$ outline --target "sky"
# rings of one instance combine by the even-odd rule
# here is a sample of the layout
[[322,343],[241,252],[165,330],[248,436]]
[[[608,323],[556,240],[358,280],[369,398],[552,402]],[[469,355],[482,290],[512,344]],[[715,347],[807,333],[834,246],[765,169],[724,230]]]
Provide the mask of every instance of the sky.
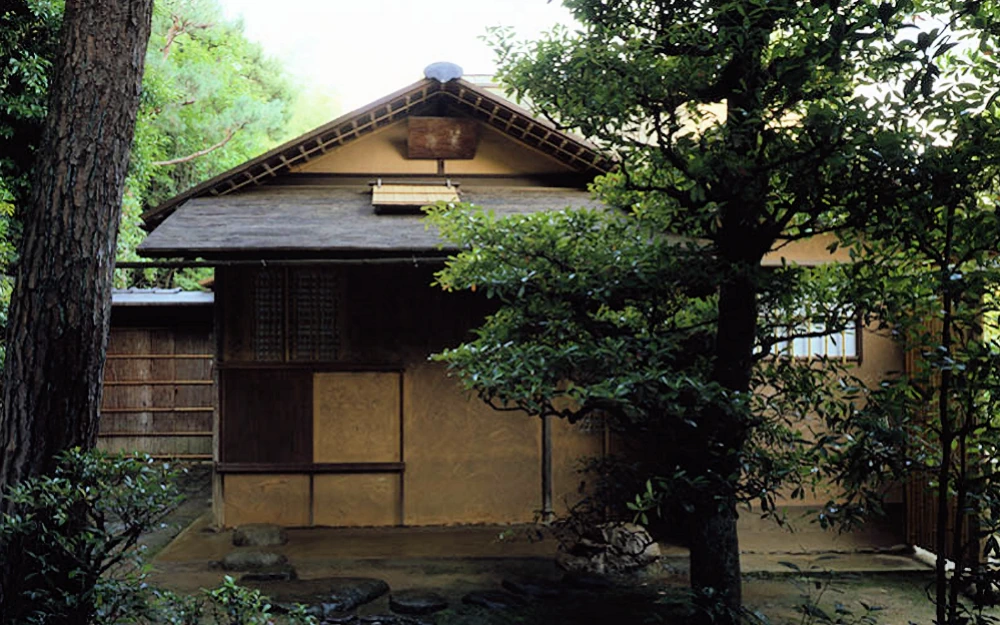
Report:
[[334,95],[346,113],[423,78],[423,68],[434,62],[447,61],[460,65],[467,74],[492,74],[495,68],[494,55],[487,43],[481,40],[488,26],[512,26],[521,38],[532,39],[558,23],[573,24],[571,16],[558,1],[534,0],[278,0],[219,0],[228,18],[243,18],[247,37],[261,43],[267,53],[284,61],[290,71],[304,86]]

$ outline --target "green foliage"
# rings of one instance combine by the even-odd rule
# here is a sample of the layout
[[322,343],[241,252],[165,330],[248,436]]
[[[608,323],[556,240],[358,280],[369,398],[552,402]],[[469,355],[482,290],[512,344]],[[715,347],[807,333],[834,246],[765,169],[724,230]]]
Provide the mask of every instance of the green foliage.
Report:
[[[134,250],[143,237],[140,215],[147,209],[180,192],[257,155],[288,137],[287,125],[294,110],[298,111],[299,127],[317,116],[296,105],[297,95],[282,66],[244,36],[241,23],[225,20],[217,0],[160,0],[155,4],[152,32],[147,55],[142,94],[125,193],[118,249],[119,260],[138,260]],[[0,9],[0,206],[5,207],[0,219],[0,274],[10,275],[19,236],[17,213],[28,200],[28,173],[45,116],[48,80],[56,50],[64,2],[60,0],[13,0]],[[116,286],[181,286],[188,289],[201,289],[197,282],[211,275],[211,270],[117,272]],[[323,103],[322,94],[311,94],[314,102]],[[0,291],[0,304],[9,301]]]
[[214,612],[215,621],[219,623],[227,623],[233,625],[267,625],[271,618],[270,612],[271,606],[266,597],[262,596],[258,590],[248,588],[237,585],[233,577],[227,575],[219,587],[205,591],[211,602],[211,608]]
[[138,537],[152,529],[166,509],[181,501],[175,482],[179,471],[147,456],[110,456],[102,452],[74,449],[62,453],[53,476],[34,477],[11,488],[6,497],[17,506],[15,512],[0,519],[0,541],[20,549],[22,575],[15,599],[8,602],[5,623],[28,624],[59,622],[90,622],[100,625],[135,623],[187,625],[214,623],[221,625],[265,625],[276,621],[296,625],[315,625],[316,619],[306,613],[304,606],[296,605],[282,618],[274,617],[269,600],[258,591],[240,586],[228,575],[219,587],[205,590],[202,596],[185,596],[148,586],[146,581],[148,569]]
[[[441,204],[428,213],[445,237],[467,248],[436,276],[445,290],[478,290],[499,301],[500,308],[476,331],[474,340],[435,356],[458,374],[466,386],[495,408],[566,418],[571,422],[595,422],[612,430],[638,465],[646,490],[626,506],[648,524],[651,512],[691,512],[689,503],[696,493],[732,483],[732,476],[713,472],[713,456],[729,457],[730,449],[704,446],[701,416],[706,407],[719,404],[754,414],[754,433],[741,453],[742,474],[736,487],[740,500],[759,503],[764,513],[776,512],[775,498],[782,487],[791,484],[797,496],[804,496],[820,473],[815,468],[838,440],[860,390],[846,363],[833,359],[807,361],[770,355],[777,340],[795,336],[804,319],[824,322],[825,332],[837,332],[856,319],[854,301],[865,296],[867,285],[843,264],[817,268],[785,267],[769,270],[769,286],[760,293],[762,316],[755,348],[754,391],[735,405],[731,394],[711,378],[718,295],[714,260],[702,247],[665,234],[659,211],[636,210],[632,215],[612,212],[561,210],[499,219],[474,208]],[[825,416],[812,433],[802,427],[810,413]],[[599,509],[620,508],[625,501],[609,502],[601,491]],[[601,466],[595,476],[603,480],[618,469]]]
[[151,167],[147,204],[154,205],[192,186],[257,155],[283,137],[284,127],[290,113],[288,104],[294,99],[289,81],[279,63],[265,55],[259,45],[246,39],[240,23],[226,21],[216,0],[159,0],[155,14],[144,84],[153,86],[142,110],[149,115],[154,136],[147,139],[156,149],[158,162],[187,157],[230,138],[224,145],[206,155],[173,165],[146,165]]
[[[985,77],[985,65],[953,45],[967,25],[986,56],[992,54],[992,20],[981,3],[753,0],[656,2],[652,0],[565,0],[581,27],[554,30],[537,42],[520,42],[506,29],[493,30],[492,41],[500,59],[500,78],[516,96],[562,127],[576,129],[618,159],[618,169],[593,186],[612,211],[499,220],[440,207],[431,215],[441,230],[463,250],[437,278],[446,288],[483,290],[501,305],[470,342],[441,355],[474,391],[496,407],[575,418],[597,413],[631,438],[653,477],[630,507],[640,515],[678,498],[690,506],[699,539],[692,543],[692,580],[702,596],[711,596],[735,613],[739,575],[727,570],[738,558],[716,555],[736,544],[709,520],[734,519],[736,502],[755,500],[770,514],[780,488],[801,497],[821,478],[832,476],[853,489],[844,505],[830,502],[822,522],[850,524],[877,509],[883,486],[873,475],[907,465],[900,446],[909,432],[877,409],[901,405],[893,385],[868,390],[839,359],[797,360],[772,353],[785,337],[836,334],[856,319],[859,324],[893,324],[880,303],[887,281],[885,265],[760,268],[767,254],[821,235],[902,229],[911,239],[935,225],[918,208],[940,188],[961,196],[966,180],[955,173],[987,163],[993,144],[973,141],[978,150],[952,150],[952,139],[989,117],[969,114],[993,104],[967,75]],[[935,275],[951,280],[976,275],[947,257]],[[889,297],[914,299],[927,290],[915,287]],[[980,223],[981,235],[997,240],[990,225]],[[926,271],[926,264],[909,263],[910,271]]]
[[[0,11],[0,335],[6,327],[7,306],[12,286],[10,277],[12,264],[16,261],[16,245],[20,235],[20,228],[15,209],[27,201],[29,192],[29,172],[34,150],[41,136],[41,127],[47,108],[48,77],[57,44],[63,6],[62,0],[10,0]],[[0,365],[3,359],[4,352],[0,344]]]
[[14,513],[0,520],[0,538],[9,548],[5,553],[21,553],[20,570],[23,574],[6,605],[10,623],[83,622],[118,623],[131,621],[146,605],[141,549],[137,545],[138,537],[155,524],[165,508],[178,502],[178,495],[173,483],[176,473],[169,465],[157,463],[147,456],[109,456],[95,451],[85,452],[75,449],[63,453],[53,475],[31,478],[13,487],[5,496],[16,506]]
[[[1000,286],[1000,270],[996,262],[997,243],[1000,239],[1000,219],[996,212],[1000,142],[995,108],[988,88],[965,89],[963,109],[957,115],[955,95],[932,92],[933,100],[912,107],[920,121],[947,134],[921,137],[920,147],[904,169],[913,175],[906,183],[915,191],[905,204],[888,205],[857,246],[883,274],[887,293],[882,317],[906,348],[917,355],[916,364],[901,381],[884,384],[877,398],[880,406],[908,434],[906,463],[897,473],[926,484],[940,500],[953,502],[950,508],[937,510],[936,523],[942,528],[931,547],[940,555],[934,598],[940,623],[990,622],[982,610],[984,602],[994,601],[991,590],[1000,579],[1000,570],[987,560],[997,551],[993,535],[1000,530],[1000,477],[994,469],[1000,451],[1000,345],[996,332],[996,294]],[[960,61],[941,73],[943,82],[962,69]],[[961,594],[969,587],[977,587],[979,594],[971,604]],[[943,554],[955,562],[955,573],[945,572]],[[969,527],[968,535],[943,530],[947,527]]]
[[[563,416],[575,421],[597,410],[615,410],[620,419],[640,419],[637,395],[656,402],[674,418],[683,418],[670,405],[698,382],[704,364],[699,360],[677,362],[684,343],[704,341],[705,312],[684,307],[686,292],[698,273],[697,255],[658,235],[657,225],[650,220],[631,220],[590,211],[557,211],[512,217],[501,221],[463,206],[441,206],[430,215],[445,237],[473,248],[436,277],[443,289],[480,290],[506,305],[477,331],[477,340],[441,354],[454,368],[475,373],[462,378],[496,408],[508,406],[534,414]],[[669,374],[680,368],[690,370],[692,378],[677,380]],[[712,298],[711,284],[701,285],[703,297]],[[662,385],[654,393],[648,385]]]
[[48,77],[57,44],[63,4],[60,0],[10,0],[0,11],[0,201],[18,203],[26,200],[28,185],[27,176],[33,150],[39,139],[46,108]]
[[137,618],[134,622],[155,625],[199,625],[203,624],[226,625],[270,625],[277,623],[292,625],[316,625],[318,619],[307,612],[306,606],[294,603],[283,616],[273,612],[269,599],[258,590],[241,586],[228,574],[219,586],[211,589],[204,589],[200,595],[178,595],[169,591],[155,589],[148,593],[149,599],[141,618]]
[[[287,137],[287,125],[297,96],[282,66],[244,36],[241,23],[226,21],[217,0],[160,0],[156,3],[143,83],[143,92],[124,205],[118,252],[119,260],[139,260],[134,250],[144,237],[140,216],[147,209],[199,183],[256,156]],[[149,270],[142,272],[118,272],[116,286],[150,286],[201,289],[197,282],[211,276],[211,269],[175,271]]]

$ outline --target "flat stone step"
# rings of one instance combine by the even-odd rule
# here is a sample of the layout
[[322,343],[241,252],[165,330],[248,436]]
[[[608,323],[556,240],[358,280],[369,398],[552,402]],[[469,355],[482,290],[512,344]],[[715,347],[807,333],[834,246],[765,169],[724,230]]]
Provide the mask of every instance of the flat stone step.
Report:
[[407,615],[428,615],[445,609],[449,606],[447,600],[441,595],[432,591],[416,589],[408,589],[393,592],[390,596],[389,603],[390,609],[395,613]]
[[325,617],[337,613],[349,613],[358,607],[375,600],[390,591],[388,584],[383,580],[371,578],[343,577],[330,577],[314,579],[293,581],[257,581],[248,583],[247,587],[256,588],[276,602],[289,603],[300,603],[311,606],[314,615]]
[[233,531],[232,542],[234,546],[242,546],[259,547],[285,545],[288,541],[288,537],[285,528],[272,524],[246,524],[238,527]]
[[264,569],[270,569],[281,566],[286,565],[288,561],[286,556],[282,554],[257,550],[237,550],[226,555],[221,562],[222,568],[227,571],[256,571]]

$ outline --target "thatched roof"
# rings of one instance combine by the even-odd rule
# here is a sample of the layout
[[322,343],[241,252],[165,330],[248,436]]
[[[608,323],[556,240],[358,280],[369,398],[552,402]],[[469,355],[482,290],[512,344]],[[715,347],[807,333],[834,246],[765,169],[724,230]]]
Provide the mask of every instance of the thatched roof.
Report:
[[454,79],[443,83],[431,78],[426,78],[384,98],[341,117],[170,199],[142,215],[147,229],[155,228],[181,205],[194,198],[226,195],[236,191],[242,191],[274,180],[278,175],[288,173],[291,168],[322,156],[329,151],[406,117],[430,114],[455,114],[473,118],[501,131],[508,136],[548,155],[590,178],[609,171],[613,164],[592,144],[584,139],[558,129],[547,121],[535,118],[530,113],[499,96],[461,79]]
[[[420,215],[379,215],[372,210],[370,186],[318,187],[268,186],[230,195],[200,197],[189,200],[150,234],[137,250],[144,256],[216,259],[298,259],[430,256],[448,252],[438,235]],[[498,216],[572,207],[601,207],[586,191],[564,188],[463,186],[461,199],[495,212]]]

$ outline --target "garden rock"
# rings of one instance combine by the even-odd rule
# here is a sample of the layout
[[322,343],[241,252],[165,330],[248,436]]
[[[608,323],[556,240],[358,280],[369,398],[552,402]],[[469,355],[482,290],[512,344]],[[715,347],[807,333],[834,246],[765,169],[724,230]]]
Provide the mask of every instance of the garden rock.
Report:
[[526,578],[504,579],[502,583],[503,588],[513,593],[531,598],[554,598],[559,596],[563,593],[563,589],[557,582],[540,578],[536,578],[524,577]]
[[389,604],[391,610],[396,613],[410,615],[428,615],[445,609],[449,606],[447,600],[439,594],[434,592],[425,590],[412,589],[408,590],[395,591],[390,595]]
[[528,602],[523,598],[503,591],[493,590],[472,591],[463,597],[463,603],[493,610],[504,610],[512,608],[522,607]]
[[287,557],[281,554],[256,550],[246,550],[244,551],[235,551],[226,555],[221,562],[222,568],[228,571],[255,571],[273,568],[287,564]]
[[628,523],[613,523],[599,526],[579,539],[577,543],[557,556],[557,565],[570,572],[590,573],[602,575],[631,573],[640,571],[656,563],[659,559],[661,552],[658,545],[646,529],[639,525]]
[[238,546],[261,547],[282,545],[288,542],[287,534],[284,528],[280,526],[271,524],[250,524],[237,527],[234,531],[232,539],[233,545]]

